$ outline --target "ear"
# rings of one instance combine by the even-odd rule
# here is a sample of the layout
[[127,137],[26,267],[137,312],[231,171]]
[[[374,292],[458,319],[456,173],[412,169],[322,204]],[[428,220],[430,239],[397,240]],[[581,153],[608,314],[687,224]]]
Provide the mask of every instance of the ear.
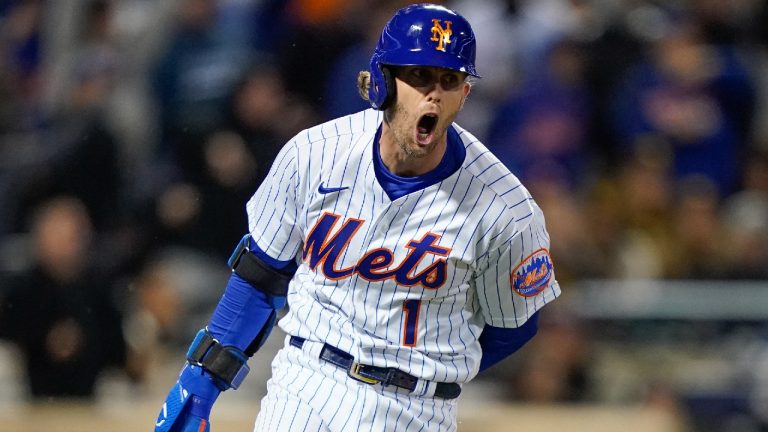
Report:
[[464,85],[463,89],[463,93],[461,101],[459,111],[463,108],[465,102],[469,95],[471,91],[471,86],[470,84],[465,82],[463,85]]

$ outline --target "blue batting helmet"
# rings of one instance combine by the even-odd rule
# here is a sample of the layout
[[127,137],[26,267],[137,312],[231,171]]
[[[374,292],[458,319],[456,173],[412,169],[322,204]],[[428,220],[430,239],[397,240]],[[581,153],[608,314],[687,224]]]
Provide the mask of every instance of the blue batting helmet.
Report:
[[462,72],[476,77],[480,77],[475,68],[476,43],[474,34],[468,21],[456,12],[439,5],[429,4],[415,4],[398,10],[385,26],[370,61],[370,70],[371,78],[368,93],[372,107],[379,110],[385,109],[391,101],[394,91],[394,85],[385,66],[429,66],[440,67]]

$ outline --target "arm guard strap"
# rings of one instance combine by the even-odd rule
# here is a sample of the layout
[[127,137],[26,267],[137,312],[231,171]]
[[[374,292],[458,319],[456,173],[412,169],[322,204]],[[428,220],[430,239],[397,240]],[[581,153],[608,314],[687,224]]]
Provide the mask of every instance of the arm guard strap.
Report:
[[264,258],[259,257],[264,253],[255,248],[251,247],[252,242],[250,233],[242,238],[229,260],[228,263],[231,269],[239,276],[253,286],[272,296],[283,297],[287,296],[288,285],[294,272],[282,271],[276,269],[264,262]]
[[187,352],[186,359],[190,364],[202,367],[214,378],[214,382],[221,391],[231,388],[237,389],[248,374],[247,357],[242,351],[232,346],[224,346],[218,341],[205,329],[200,329]]

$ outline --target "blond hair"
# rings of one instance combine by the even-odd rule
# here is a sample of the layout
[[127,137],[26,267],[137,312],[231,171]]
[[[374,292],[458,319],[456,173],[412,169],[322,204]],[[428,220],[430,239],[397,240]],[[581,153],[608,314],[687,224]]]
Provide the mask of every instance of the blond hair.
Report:
[[359,71],[357,78],[357,89],[359,94],[362,99],[366,101],[370,101],[369,94],[369,88],[371,84],[371,75],[369,71]]

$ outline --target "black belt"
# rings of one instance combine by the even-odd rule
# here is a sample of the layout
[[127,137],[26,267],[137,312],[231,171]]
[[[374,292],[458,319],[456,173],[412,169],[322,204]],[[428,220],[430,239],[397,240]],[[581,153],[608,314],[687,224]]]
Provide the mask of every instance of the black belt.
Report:
[[[384,386],[390,385],[409,390],[414,391],[418,382],[418,378],[397,369],[366,365],[355,362],[352,355],[328,344],[324,344],[319,358],[346,370],[350,377],[359,381],[369,384],[376,384],[380,383]],[[462,388],[456,383],[450,383],[438,382],[434,392],[434,396],[447,399],[453,399],[458,397]],[[306,339],[296,336],[290,336],[290,345],[301,349]]]

